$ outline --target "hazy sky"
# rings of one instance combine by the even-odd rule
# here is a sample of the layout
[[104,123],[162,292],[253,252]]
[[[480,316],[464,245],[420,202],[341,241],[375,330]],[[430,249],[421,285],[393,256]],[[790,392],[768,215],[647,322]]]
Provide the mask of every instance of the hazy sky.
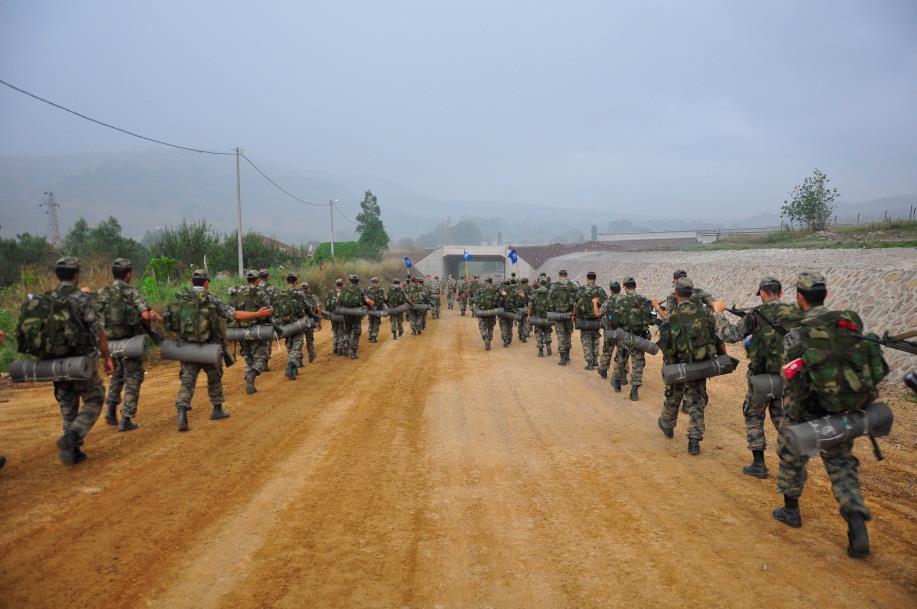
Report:
[[[698,216],[720,214],[739,204],[751,213],[773,205],[816,166],[826,171],[848,201],[917,192],[917,3],[913,1],[661,2],[307,2],[61,2],[0,0],[0,77],[103,120],[184,145],[226,149],[240,144],[253,158],[284,162],[312,170],[379,175],[423,192],[454,199],[515,201],[581,207],[639,209],[642,213],[670,214],[687,204],[696,206]],[[94,126],[0,87],[0,156],[139,149],[148,145]]]

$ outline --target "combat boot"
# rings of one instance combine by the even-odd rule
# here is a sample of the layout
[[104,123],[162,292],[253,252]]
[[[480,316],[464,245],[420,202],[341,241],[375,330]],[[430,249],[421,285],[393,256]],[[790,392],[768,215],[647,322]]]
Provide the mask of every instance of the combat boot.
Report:
[[311,363],[316,359],[316,353],[314,352],[310,352],[308,355],[308,362]]
[[77,461],[77,452],[79,445],[79,435],[74,431],[68,430],[61,436],[57,442],[59,450],[59,460],[65,465],[74,465]]
[[550,344],[548,344],[545,346],[546,352],[546,356],[550,357],[551,355],[552,357],[552,349]]
[[523,343],[527,343],[527,336],[524,332],[523,334],[519,336],[519,340]]
[[257,375],[257,371],[251,370],[245,374],[245,389],[247,394],[251,395],[257,392],[255,385],[255,379]]
[[622,378],[620,382],[620,383],[622,386],[626,386],[628,383],[628,379],[626,373]]
[[180,432],[189,431],[189,426],[188,421],[187,412],[189,408],[182,406],[177,406],[177,430]]
[[688,443],[688,453],[693,456],[700,455],[700,440],[692,438],[689,438]]
[[663,433],[668,439],[672,439],[674,435],[673,429],[666,428],[663,423],[663,420],[660,416],[657,420],[657,424],[660,429]]
[[217,420],[229,418],[231,414],[224,410],[223,409],[221,404],[219,405],[214,405],[211,413],[209,417],[210,420]]
[[75,463],[80,463],[88,459],[88,455],[84,452],[78,447],[77,447],[74,452],[75,459]]
[[847,553],[850,558],[862,558],[868,556],[870,552],[868,534],[865,523],[865,516],[861,513],[857,512],[850,515],[847,520],[848,524],[848,544]]
[[784,495],[785,505],[783,507],[773,510],[772,514],[775,519],[793,528],[801,528],[802,522],[798,499]]
[[585,370],[590,371],[594,370],[592,359],[590,358],[587,362],[584,368]]
[[358,354],[356,350],[352,350],[350,354],[350,358],[351,360],[355,360],[358,359]]
[[538,352],[537,356],[541,358],[545,357],[544,356],[544,348],[542,347],[538,347]]
[[557,364],[561,366],[566,366],[567,364],[567,353],[562,351],[560,353],[560,360]]
[[639,399],[638,392],[639,386],[634,384],[631,388],[629,399],[632,401],[638,401]]
[[593,368],[598,368],[599,366],[598,360],[596,356],[593,355],[592,357],[592,361],[591,361]]
[[104,413],[105,422],[109,425],[114,426],[118,425],[118,422],[116,412],[117,404],[109,403],[106,406],[105,415]]
[[506,340],[504,338],[503,342],[503,346],[504,348],[508,348],[510,343]]
[[752,464],[743,467],[743,473],[757,478],[764,479],[768,477],[768,471],[764,459],[764,450],[752,450],[753,460]]
[[139,428],[139,425],[138,425],[132,421],[131,417],[126,417],[126,416],[121,419],[118,429],[119,432],[125,432],[135,430]]
[[597,371],[600,376],[604,379],[607,379],[608,373],[608,369],[606,368],[598,368]]
[[491,341],[485,339],[484,341],[485,351],[489,351],[491,348]]
[[612,384],[615,392],[620,393],[621,391],[621,380],[617,378],[612,379]]
[[285,373],[286,378],[292,381],[296,379],[296,366],[292,362],[288,364]]

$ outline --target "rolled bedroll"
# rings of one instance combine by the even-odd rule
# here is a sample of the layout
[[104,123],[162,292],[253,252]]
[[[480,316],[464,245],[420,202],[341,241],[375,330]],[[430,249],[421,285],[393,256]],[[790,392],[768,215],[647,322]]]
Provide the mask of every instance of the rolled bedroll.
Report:
[[572,312],[561,313],[551,311],[553,312],[547,312],[546,316],[548,320],[553,321],[564,321],[572,319],[573,315]]
[[168,341],[164,341],[160,347],[160,351],[162,359],[181,361],[179,362],[219,365],[222,359],[222,353],[223,345],[215,343],[199,343]]
[[597,330],[601,329],[601,325],[602,323],[600,319],[591,319],[575,318],[574,323],[575,329],[584,330]]
[[290,323],[280,326],[280,336],[286,338],[303,332],[307,329],[313,327],[313,321],[311,317],[307,316]]
[[528,323],[535,326],[544,327],[553,326],[554,322],[545,318],[533,315],[528,317]]
[[633,351],[639,351],[655,355],[659,352],[659,346],[654,342],[619,328],[613,330],[607,331],[607,336],[618,343]]
[[85,381],[91,379],[98,366],[98,358],[94,355],[40,360],[17,360],[12,362],[9,369],[10,379],[15,382],[66,381]]
[[367,307],[352,307],[336,306],[334,313],[344,316],[353,317],[363,317],[367,315],[369,311]]
[[403,303],[395,307],[389,308],[385,313],[390,316],[395,315],[405,313],[411,309],[409,303]]
[[519,314],[511,311],[501,310],[497,315],[502,318],[513,321],[518,321],[523,317]]
[[274,326],[269,324],[263,324],[243,328],[237,327],[231,328],[227,328],[226,333],[226,339],[232,341],[248,341],[271,340],[275,339],[275,333]]
[[739,364],[739,360],[728,355],[719,355],[714,358],[698,362],[670,364],[662,366],[662,376],[666,385],[689,382],[726,374],[733,372]]
[[138,359],[144,356],[148,344],[149,338],[147,334],[141,334],[130,338],[111,340],[108,341],[109,351],[112,357],[122,357],[132,359]]
[[431,305],[424,303],[416,303],[410,305],[411,309],[415,311],[427,311],[431,309]]
[[488,309],[487,310],[475,308],[473,312],[475,317],[483,318],[490,317],[494,317],[498,315],[503,312],[503,309],[498,307],[499,308]]
[[783,393],[783,380],[780,375],[772,374],[758,374],[749,377],[749,397],[752,404],[757,405],[763,404],[782,397]]
[[891,410],[884,402],[875,402],[862,410],[833,414],[817,419],[785,427],[782,434],[789,450],[795,454],[813,456],[824,450],[867,434],[877,437],[887,436],[891,430],[894,418]]
[[367,314],[368,316],[381,318],[387,315],[387,312],[381,309],[375,309],[371,310],[368,310]]

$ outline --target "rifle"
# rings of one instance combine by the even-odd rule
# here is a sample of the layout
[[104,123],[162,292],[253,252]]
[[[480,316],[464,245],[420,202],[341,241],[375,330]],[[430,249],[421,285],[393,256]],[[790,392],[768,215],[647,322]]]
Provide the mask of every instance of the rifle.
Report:
[[740,309],[734,305],[731,307],[725,310],[739,317],[744,317],[751,313],[755,314],[764,321],[782,337],[790,332],[780,324],[773,321],[763,314],[758,307],[754,307],[745,309]]
[[912,330],[896,335],[890,335],[887,330],[882,337],[869,336],[852,333],[853,337],[875,343],[893,349],[917,355],[917,342],[905,340],[917,336],[917,330]]

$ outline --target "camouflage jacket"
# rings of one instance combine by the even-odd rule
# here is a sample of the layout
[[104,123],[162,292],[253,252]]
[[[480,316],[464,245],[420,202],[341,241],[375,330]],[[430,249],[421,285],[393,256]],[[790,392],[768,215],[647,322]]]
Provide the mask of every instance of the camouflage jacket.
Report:
[[[115,280],[112,285],[103,288],[98,292],[95,302],[97,312],[105,329],[106,335],[110,338],[128,338],[142,333],[141,324],[141,314],[145,311],[149,310],[149,306],[138,289],[121,280]],[[133,309],[132,314],[126,316],[121,312],[114,310],[125,305]]]
[[[712,309],[714,300],[713,296],[702,289],[695,287],[691,298],[700,304],[704,305],[708,308]],[[674,291],[665,299],[664,308],[667,311],[673,310],[676,306],[676,302]]]
[[595,313],[592,302],[595,297],[599,300],[599,308],[607,299],[607,295],[605,291],[602,287],[595,284],[587,284],[579,289],[577,293],[577,317],[585,319],[596,319]]
[[375,309],[381,309],[385,299],[385,289],[380,286],[371,286],[365,290],[365,296],[370,299],[373,300]]
[[660,329],[659,345],[662,349],[666,363],[687,363],[711,359],[717,355],[718,340],[715,333],[715,322],[710,310],[698,301],[692,299],[676,305],[670,312]]
[[539,317],[544,318],[550,309],[549,290],[547,286],[539,286],[533,290],[530,300],[530,307],[532,315]]
[[575,304],[577,291],[577,287],[569,280],[559,281],[552,284],[549,290],[549,300],[552,312],[567,313],[573,311]]
[[387,305],[392,308],[399,306],[407,302],[407,298],[404,290],[399,286],[392,286],[388,288],[385,299]]
[[782,363],[782,349],[783,337],[798,325],[803,316],[802,312],[797,306],[786,303],[772,302],[757,306],[734,324],[729,319],[724,312],[716,314],[715,319],[717,336],[725,342],[734,343],[750,337],[746,342],[746,350],[749,360],[748,375],[765,374],[780,374]]
[[258,285],[265,293],[271,306],[272,306],[275,301],[277,297],[278,292],[275,286],[265,282]]

